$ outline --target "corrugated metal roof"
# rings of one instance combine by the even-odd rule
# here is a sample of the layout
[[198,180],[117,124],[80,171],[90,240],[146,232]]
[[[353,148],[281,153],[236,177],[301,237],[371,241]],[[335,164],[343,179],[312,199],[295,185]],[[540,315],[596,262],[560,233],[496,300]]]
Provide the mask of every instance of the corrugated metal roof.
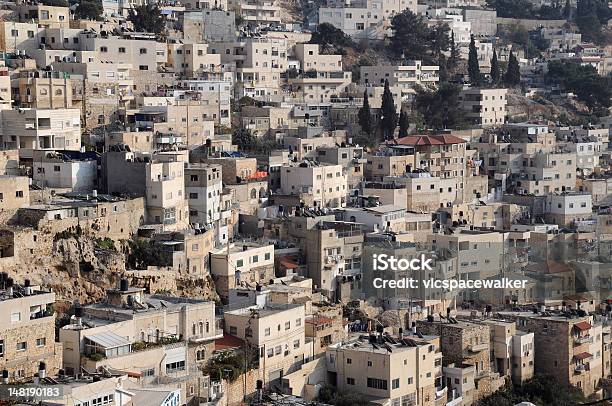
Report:
[[128,345],[132,343],[127,339],[112,332],[104,332],[84,337],[91,341],[92,341],[104,348],[113,348]]

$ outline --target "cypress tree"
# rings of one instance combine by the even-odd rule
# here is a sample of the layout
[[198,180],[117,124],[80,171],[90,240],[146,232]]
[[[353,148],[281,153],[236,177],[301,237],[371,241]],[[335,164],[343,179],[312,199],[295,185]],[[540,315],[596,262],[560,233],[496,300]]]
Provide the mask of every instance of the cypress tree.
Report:
[[382,96],[381,113],[382,118],[381,122],[381,126],[385,139],[392,139],[394,135],[395,128],[397,127],[397,113],[392,93],[391,93],[388,80],[385,80],[384,91]]
[[491,81],[493,85],[497,85],[500,79],[500,68],[495,48],[493,51],[493,55],[491,61],[491,72],[490,70]]
[[468,64],[468,73],[470,81],[473,86],[480,86],[482,82],[482,77],[479,66],[477,50],[475,44],[474,36],[471,34],[471,39],[469,47]]
[[409,118],[407,113],[402,110],[400,113],[399,120],[399,137],[402,138],[407,136],[408,135],[409,125]]
[[364,90],[363,103],[362,107],[359,109],[358,116],[358,121],[362,131],[368,135],[372,135],[372,123],[371,114],[368,97],[367,90]]
[[517,58],[514,55],[511,50],[509,57],[507,69],[504,79],[506,85],[510,87],[514,87],[520,85],[520,70]]

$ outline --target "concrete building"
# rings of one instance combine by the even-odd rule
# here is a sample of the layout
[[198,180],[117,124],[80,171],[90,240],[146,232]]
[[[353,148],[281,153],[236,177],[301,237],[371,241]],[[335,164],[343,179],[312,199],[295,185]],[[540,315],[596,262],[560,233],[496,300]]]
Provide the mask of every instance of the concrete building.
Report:
[[53,309],[55,302],[55,294],[41,289],[40,286],[32,286],[29,280],[25,280],[23,284],[17,284],[3,272],[0,284],[0,311],[2,315],[0,323],[0,370],[7,371],[9,383],[14,383],[31,381],[38,372],[42,362],[46,367],[46,372],[55,375],[62,366],[62,345],[55,342],[55,322],[56,316]]
[[544,373],[552,375],[563,384],[572,385],[578,388],[587,396],[595,394],[601,390],[598,385],[603,373],[603,367],[602,350],[603,344],[602,325],[594,321],[592,316],[577,316],[567,317],[556,312],[544,313],[504,312],[499,314],[505,319],[514,321],[519,329],[531,331],[534,335],[535,373]]
[[422,64],[422,61],[410,61],[402,65],[392,66],[360,66],[360,83],[367,86],[383,86],[386,79],[389,83],[389,86],[398,87],[402,89],[411,89],[417,86],[431,87],[436,86],[439,80],[439,66],[427,66]]
[[60,337],[64,350],[64,369],[69,376],[82,368],[95,369],[102,366],[132,374],[137,374],[142,379],[150,381],[160,376],[171,377],[184,376],[189,374],[199,365],[209,359],[212,354],[214,339],[221,337],[216,327],[214,302],[160,295],[145,295],[142,288],[129,287],[127,280],[122,280],[120,288],[107,290],[106,301],[81,308],[77,311],[70,324],[60,329]]
[[288,79],[289,89],[295,97],[306,102],[329,102],[331,97],[340,95],[351,82],[351,72],[342,71],[342,55],[334,55],[320,54],[318,44],[297,44],[295,47],[295,54],[302,72],[293,77],[289,74]]
[[274,245],[253,243],[239,243],[228,244],[226,248],[222,248],[212,252],[210,259],[211,273],[215,282],[217,292],[221,298],[227,300],[230,290],[240,286],[248,286],[253,287],[259,284],[266,285],[274,276]]
[[534,360],[535,356],[534,345],[534,333],[517,330],[516,324],[510,321],[488,319],[484,321],[490,328],[492,360],[494,364],[494,371],[501,375],[510,377],[514,384],[520,384],[532,378],[534,374]]
[[362,1],[352,2],[347,5],[341,2],[327,1],[327,7],[319,7],[319,24],[325,23],[329,23],[340,29],[355,40],[378,40],[383,39],[389,28],[391,18],[406,9],[416,13],[417,5],[416,1],[406,0],[364,0]]
[[35,150],[33,153],[33,183],[41,188],[66,189],[76,192],[91,192],[98,189],[98,166],[99,156],[95,153],[84,153],[73,151],[43,151]]
[[0,212],[7,211],[11,211],[28,206],[30,202],[29,185],[30,181],[28,177],[23,176],[5,175],[0,175],[0,204],[1,202]]
[[445,403],[447,394],[442,377],[442,359],[437,340],[430,342],[416,337],[387,339],[383,334],[377,336],[370,332],[372,339],[355,339],[329,346],[326,352],[327,369],[330,381],[339,390],[358,393],[375,403],[384,405],[407,404],[428,406]]
[[25,71],[20,73],[18,78],[11,80],[11,86],[13,90],[13,98],[16,106],[24,108],[47,109],[69,109],[74,107],[72,96],[72,83],[70,76],[61,72],[47,71]]
[[342,207],[346,204],[347,190],[347,175],[345,169],[339,165],[326,165],[309,162],[303,163],[298,166],[283,166],[281,169],[281,193],[286,194],[299,196],[308,206],[315,207]]
[[81,147],[81,136],[80,111],[76,109],[57,109],[53,110],[43,109],[20,109],[16,110],[4,110],[0,112],[2,120],[2,143],[5,149],[16,148],[20,150],[20,157],[27,159],[32,159],[33,150],[48,150],[61,149],[79,151]]
[[[467,404],[473,403],[491,394],[504,385],[504,379],[498,373],[491,370],[490,347],[491,343],[490,336],[490,326],[462,321],[452,322],[448,319],[444,321],[417,321],[417,331],[423,334],[440,336],[440,346],[443,356],[444,373],[447,379],[451,377],[449,388],[458,389]],[[472,375],[468,377],[464,376],[467,368],[474,368]],[[454,380],[457,369],[461,377],[459,381]]]
[[244,340],[255,354],[259,354],[259,367],[255,374],[263,381],[264,386],[272,388],[279,384],[283,376],[298,370],[305,360],[312,353],[306,344],[305,333],[305,315],[304,306],[300,304],[277,304],[269,303],[264,306],[247,307],[224,312],[225,332]]
[[585,192],[579,193],[576,192],[572,193],[552,194],[546,195],[544,217],[548,222],[562,226],[573,226],[581,222],[595,221],[592,204],[592,198],[591,194]]
[[458,98],[460,103],[460,107],[464,112],[466,117],[470,123],[479,127],[500,126],[506,122],[506,117],[507,113],[506,109],[507,101],[506,99],[507,89],[492,89],[470,88],[461,92]]

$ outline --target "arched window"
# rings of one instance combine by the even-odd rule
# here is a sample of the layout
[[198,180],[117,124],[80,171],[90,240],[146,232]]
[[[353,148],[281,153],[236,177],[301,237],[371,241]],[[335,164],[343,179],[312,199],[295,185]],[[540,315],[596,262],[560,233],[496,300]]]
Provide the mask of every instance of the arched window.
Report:
[[203,323],[201,322],[199,322],[199,334],[202,335],[204,330],[203,329]]
[[257,198],[257,191],[256,189],[252,189],[250,195],[251,198],[253,199]]
[[209,322],[206,322],[206,333],[209,333],[210,329],[210,325]]

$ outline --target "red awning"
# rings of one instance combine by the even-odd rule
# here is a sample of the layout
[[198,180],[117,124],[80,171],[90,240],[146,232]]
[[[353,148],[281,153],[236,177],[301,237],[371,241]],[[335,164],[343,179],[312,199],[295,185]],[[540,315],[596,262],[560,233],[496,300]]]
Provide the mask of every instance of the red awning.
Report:
[[583,353],[578,354],[573,357],[578,360],[582,360],[593,357],[591,356],[593,355],[587,352],[583,352]]
[[590,323],[586,321],[585,321],[574,324],[574,328],[575,328],[581,331],[585,331],[591,329],[591,327],[592,327]]

